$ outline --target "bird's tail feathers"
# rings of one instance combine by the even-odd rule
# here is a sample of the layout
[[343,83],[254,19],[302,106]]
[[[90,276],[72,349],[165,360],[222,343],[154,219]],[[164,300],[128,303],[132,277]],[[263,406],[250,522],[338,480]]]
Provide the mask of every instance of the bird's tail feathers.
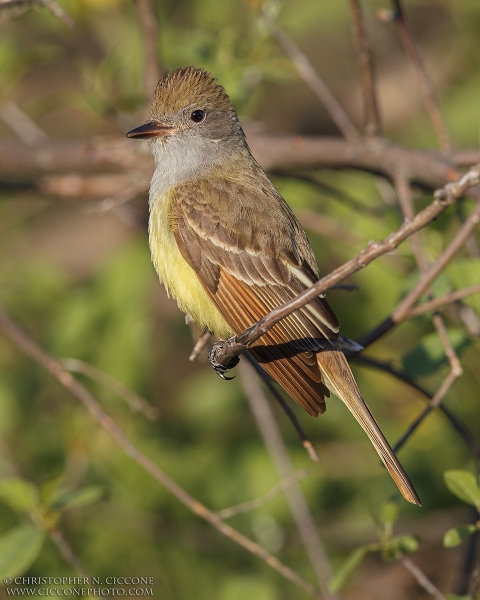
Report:
[[422,506],[420,500],[407,475],[380,429],[376,421],[362,397],[344,354],[339,350],[321,350],[317,355],[318,363],[326,385],[334,394],[342,400],[366,433],[406,501]]

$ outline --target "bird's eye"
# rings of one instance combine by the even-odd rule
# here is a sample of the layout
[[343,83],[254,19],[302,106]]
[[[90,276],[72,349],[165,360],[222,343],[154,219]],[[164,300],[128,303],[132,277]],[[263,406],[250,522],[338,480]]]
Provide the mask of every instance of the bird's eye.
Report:
[[191,120],[195,122],[195,123],[199,123],[203,121],[205,118],[206,114],[204,110],[196,110],[191,113]]

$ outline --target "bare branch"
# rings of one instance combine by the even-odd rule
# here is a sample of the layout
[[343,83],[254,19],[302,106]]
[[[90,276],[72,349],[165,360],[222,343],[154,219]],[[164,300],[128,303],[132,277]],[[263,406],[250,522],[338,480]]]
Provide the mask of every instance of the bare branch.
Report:
[[391,316],[394,323],[405,320],[406,316],[413,305],[418,299],[429,287],[432,282],[459,251],[475,228],[477,227],[480,221],[480,203],[475,206],[471,214],[459,230],[454,238],[434,264],[422,275],[420,280],[416,286],[410,291],[394,310]]
[[11,101],[6,101],[0,108],[0,118],[18,137],[22,142],[31,147],[41,146],[48,142],[48,136],[18,105]]
[[443,399],[459,376],[455,371],[451,370],[447,377],[443,381],[439,388],[430,401],[420,414],[411,424],[393,447],[394,452],[397,452],[405,443],[416,430],[430,412],[435,408],[439,407]]
[[375,87],[373,59],[360,4],[360,0],[350,0],[350,6],[352,14],[357,47],[357,51],[359,67],[361,78],[364,104],[365,120],[365,132],[367,136],[376,136],[381,132],[380,117],[377,96]]
[[158,419],[159,414],[159,410],[155,407],[151,405],[143,398],[132,391],[132,390],[116,379],[92,365],[81,360],[73,358],[66,358],[59,361],[67,371],[80,373],[101,384],[112,391],[124,400],[129,406],[133,412],[141,413],[149,419],[152,420]]
[[350,230],[339,222],[326,215],[310,210],[301,209],[294,211],[303,228],[324,237],[329,237],[335,239],[340,239],[347,245],[353,245],[359,242],[359,237],[355,232]]
[[269,503],[294,484],[307,477],[308,473],[307,469],[303,469],[303,470],[295,472],[280,481],[265,494],[259,498],[229,507],[217,512],[222,519],[227,519],[239,514],[248,512],[262,507]]
[[418,317],[426,312],[433,311],[453,303],[469,296],[480,293],[480,284],[450,293],[442,297],[425,302],[409,310],[406,314],[406,319]]
[[[243,361],[239,365],[243,387],[260,431],[279,475],[281,479],[288,477],[294,472],[287,452],[271,410],[252,368],[252,366]],[[285,490],[285,495],[309,558],[316,573],[318,582],[324,598],[334,600],[334,595],[328,590],[328,583],[331,579],[332,571],[329,561],[317,532],[317,528],[310,511],[297,484],[293,484]]]
[[194,361],[201,354],[208,344],[212,335],[210,331],[206,330],[201,335],[198,339],[189,357],[189,361]]
[[[387,372],[415,389],[430,400],[434,397],[432,394],[404,372],[388,362],[378,360],[364,354],[357,356],[355,359],[357,363],[367,366],[371,366]],[[450,409],[441,404],[437,407],[445,416],[463,440],[469,450],[476,458],[480,459],[480,445],[469,430]],[[396,452],[399,449],[410,435],[407,430],[393,447]],[[415,421],[420,423],[424,419],[423,412]],[[427,414],[431,412],[432,408],[427,406],[425,410]]]
[[[331,137],[282,134],[275,135],[260,133],[247,126],[245,130],[253,154],[265,170],[325,167],[330,168],[351,168],[383,175],[391,179],[397,171],[399,164],[403,165],[405,175],[412,182],[434,190],[460,178],[461,174],[454,163],[439,152],[421,151],[388,144],[382,140],[358,140],[353,142]],[[105,171],[120,172],[124,174],[126,170],[133,170],[148,178],[152,176],[154,165],[147,144],[130,142],[120,138],[95,138],[85,142],[51,142],[40,148],[31,148],[15,140],[0,140],[0,174],[20,178],[24,181],[42,174],[79,173]]]
[[446,600],[445,597],[427,577],[424,573],[418,566],[413,563],[409,557],[404,556],[400,559],[402,563],[405,567],[415,578],[421,587],[428,593],[436,600]]
[[90,413],[95,421],[110,434],[126,454],[163,486],[192,512],[209,523],[221,533],[265,562],[285,578],[292,582],[315,598],[320,597],[317,589],[298,574],[251,540],[221,520],[219,516],[193,497],[173,480],[133,444],[111,418],[101,407],[89,391],[75,379],[62,366],[60,362],[47,354],[0,308],[0,329],[17,345],[19,349],[45,369],[78,399]]
[[[354,258],[336,269],[290,301],[270,312],[242,334],[221,343],[217,342],[212,349],[212,358],[219,364],[228,366],[232,359],[250,346],[283,318],[307,304],[319,295],[366,266],[381,255],[393,250],[402,242],[430,222],[457,199],[470,187],[480,182],[480,172],[478,168],[474,168],[456,184],[450,184],[435,194],[435,200],[411,220],[405,222],[398,230],[379,242],[372,242]],[[412,303],[401,302],[388,321],[381,324],[386,332],[393,324],[401,320],[398,316],[406,312],[432,281],[431,270],[436,276],[438,265],[443,261],[442,257],[456,254],[460,232],[434,266],[429,270],[407,298],[413,297]],[[461,235],[467,237],[480,220],[480,204],[479,202],[461,230]],[[418,295],[412,293],[421,285]]]
[[64,21],[68,26],[73,28],[76,25],[74,21],[55,0],[0,0],[0,11],[5,11],[6,17],[1,12],[2,21],[9,17],[14,18],[19,16],[28,10],[37,7],[45,6],[57,17]]
[[464,373],[457,355],[448,336],[446,327],[440,314],[435,313],[432,320],[436,329],[450,365],[452,373],[455,377],[459,377]]
[[426,107],[436,134],[439,145],[443,152],[451,152],[451,146],[449,138],[441,113],[433,84],[427,70],[419,47],[414,37],[406,18],[402,5],[401,0],[392,0],[393,12],[383,10],[379,12],[379,16],[382,20],[395,22],[403,45],[414,65],[419,79],[424,102]]
[[281,28],[270,13],[264,10],[264,21],[270,33],[276,40],[284,52],[292,62],[300,77],[304,81],[317,97],[343,135],[348,140],[354,140],[358,138],[358,132],[340,104],[317,73],[308,59],[286,32]]
[[[451,372],[445,379],[427,408],[420,416],[401,439],[400,443],[403,444],[423,420],[431,409],[440,405],[443,399],[455,381],[463,372],[459,360],[449,339],[445,325],[440,314],[434,314],[432,320],[438,335],[450,364]],[[402,176],[400,169],[396,179],[396,187],[401,207],[405,218],[410,219],[414,217],[414,205],[410,186],[406,178]],[[410,241],[422,280],[428,271],[428,266],[420,241],[419,233],[416,233],[410,237]],[[432,300],[432,292],[429,285],[426,290]],[[437,263],[442,263],[442,256],[437,261]]]
[[90,576],[66,540],[61,531],[57,528],[54,528],[48,531],[48,534],[57,547],[64,560],[69,564],[76,573],[83,577],[86,577],[90,579]]
[[65,24],[72,28],[76,26],[75,22],[65,11],[55,0],[38,0],[40,4],[42,4],[48,8],[54,15],[64,21]]
[[158,81],[162,75],[162,71],[158,55],[158,48],[157,44],[158,34],[158,24],[153,5],[151,0],[135,0],[139,20],[142,32],[142,36],[144,47],[144,93],[146,100],[150,101],[154,93]]
[[259,377],[261,378],[271,394],[280,405],[283,410],[292,423],[299,437],[302,444],[306,450],[311,460],[316,463],[321,462],[317,452],[301,426],[295,414],[280,392],[277,389],[274,385],[272,379],[253,358],[248,352],[244,355],[256,371]]

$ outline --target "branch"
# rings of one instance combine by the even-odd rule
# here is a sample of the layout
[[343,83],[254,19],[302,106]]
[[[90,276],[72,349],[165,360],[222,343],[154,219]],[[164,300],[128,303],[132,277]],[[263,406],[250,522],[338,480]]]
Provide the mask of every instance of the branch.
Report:
[[[73,28],[76,24],[73,20],[55,0],[0,0],[0,11],[5,10],[6,18],[9,16],[15,17],[19,16],[31,8],[45,6],[57,17],[64,21],[68,26]],[[2,21],[6,19],[3,17]]]
[[60,530],[61,529],[56,528],[48,530],[48,535],[55,544],[64,560],[69,564],[78,575],[89,578],[91,577],[73,551]]
[[[406,316],[413,305],[418,299],[428,288],[433,281],[459,251],[473,231],[478,225],[480,221],[480,203],[478,203],[468,218],[439,258],[429,269],[425,271],[417,285],[410,291],[394,310],[391,317],[393,322],[397,323],[406,319]],[[478,175],[478,168],[476,170]]]
[[[461,248],[465,241],[480,221],[480,203],[478,203],[468,218],[459,230],[455,237],[436,262],[424,273],[416,286],[410,291],[389,316],[376,327],[359,339],[358,343],[365,348],[389,331],[397,324],[406,319],[408,314],[419,297],[423,294],[445,266]],[[456,182],[448,184],[442,189],[435,192],[435,201],[452,199],[461,197],[471,186],[476,186],[480,181],[480,173],[478,164]],[[413,222],[423,213],[419,213],[412,222]]]
[[248,352],[244,355],[255,370],[266,386],[271,394],[279,404],[291,422],[298,435],[303,446],[306,450],[309,457],[314,463],[319,463],[320,461],[318,454],[313,445],[303,430],[295,414],[282,395],[273,384],[272,379],[253,358]]
[[123,399],[128,405],[133,412],[141,413],[150,420],[158,419],[159,411],[156,407],[151,405],[143,398],[132,391],[132,390],[116,379],[92,365],[81,360],[73,358],[66,358],[59,361],[67,371],[80,373],[99,383],[109,389]]
[[[248,329],[243,333],[224,342],[216,342],[212,348],[211,355],[212,361],[227,368],[234,358],[249,347],[277,323],[296,310],[303,307],[319,295],[366,266],[380,256],[397,248],[400,243],[429,223],[449,206],[470,187],[480,182],[480,172],[478,167],[470,170],[457,184],[449,184],[443,189],[436,192],[434,201],[411,220],[406,222],[396,231],[380,242],[372,242],[355,257],[318,281],[312,286],[287,303],[273,310]],[[470,227],[476,219],[480,219],[480,202],[469,217]],[[430,281],[427,277],[428,272],[425,277],[427,281],[424,289],[429,285]],[[389,320],[395,322],[393,314]],[[403,306],[403,301],[398,307]]]
[[443,152],[451,152],[451,146],[449,138],[441,113],[433,84],[427,70],[419,47],[414,37],[406,18],[402,5],[401,0],[392,0],[393,7],[393,11],[379,11],[379,17],[384,21],[393,21],[397,26],[398,32],[405,50],[414,64],[420,83],[423,99],[436,134],[439,145]]
[[400,559],[402,563],[405,567],[415,578],[421,587],[428,593],[436,600],[446,600],[445,597],[427,577],[419,567],[413,563],[409,557],[404,556]]
[[357,51],[359,67],[361,78],[364,104],[365,120],[365,132],[367,136],[377,136],[381,130],[377,96],[375,86],[373,60],[369,42],[366,32],[365,25],[360,4],[360,0],[350,0],[350,4],[357,46]]
[[[395,367],[390,362],[380,361],[369,356],[363,354],[355,356],[355,361],[360,364],[377,368],[386,372],[414,388],[424,396],[430,400],[434,397],[432,394],[404,372]],[[445,416],[460,436],[472,454],[478,459],[480,459],[480,445],[468,429],[449,408],[442,404],[437,407]],[[410,429],[410,427],[401,437],[393,447],[396,451],[402,446],[411,433],[407,434]],[[431,412],[432,408],[428,408],[428,413]]]
[[[433,190],[461,177],[455,163],[439,152],[423,151],[391,145],[382,140],[359,140],[352,142],[332,137],[283,134],[272,135],[260,133],[247,125],[245,129],[248,142],[254,156],[265,170],[309,168],[351,168],[383,175],[392,180],[400,163],[403,167],[405,175],[411,182]],[[93,138],[86,142],[50,142],[39,148],[30,148],[15,139],[0,139],[0,176],[15,177],[30,181],[41,174],[77,173],[110,171],[124,174],[126,170],[133,170],[150,179],[154,168],[148,145],[114,138]]]
[[[283,441],[268,403],[259,384],[259,380],[255,377],[251,366],[242,361],[239,366],[243,386],[252,411],[267,448],[276,468],[278,474],[281,480],[293,474],[293,468]],[[307,504],[301,491],[297,484],[293,484],[284,491],[289,507],[310,560],[317,576],[317,581],[325,599],[334,600],[334,596],[327,588],[332,575],[331,566],[320,539],[317,533],[317,528]]]
[[[449,339],[445,325],[441,315],[434,313],[432,320],[449,362],[451,370],[449,374],[442,383],[427,407],[399,442],[399,446],[403,444],[415,430],[434,407],[440,406],[441,402],[456,380],[463,372],[459,360]],[[414,203],[409,183],[400,168],[395,181],[400,204],[405,218],[410,219],[414,217]],[[428,265],[420,241],[419,232],[411,236],[410,241],[413,252],[422,280],[427,279]],[[442,259],[448,251],[448,247],[436,262],[434,266],[443,265],[442,270],[446,263]],[[454,239],[463,239],[462,245],[468,238],[468,234],[466,238],[461,230]],[[428,293],[429,297],[432,298],[432,292],[429,284],[425,289]]]
[[154,9],[151,0],[135,0],[141,29],[144,48],[144,71],[143,78],[145,98],[150,102],[156,88],[158,81],[162,75],[162,71],[158,57],[158,48],[157,44],[158,34],[158,25]]
[[340,104],[317,73],[308,59],[286,32],[279,26],[270,13],[264,10],[264,21],[268,30],[278,43],[286,55],[292,62],[300,77],[308,86],[318,98],[340,131],[347,140],[354,140],[358,138],[358,132]]
[[469,296],[480,293],[480,284],[450,293],[442,297],[425,302],[409,310],[406,314],[406,319],[418,317],[426,312],[438,310],[438,309],[453,303]]
[[308,474],[307,468],[302,470],[295,472],[281,480],[266,493],[262,496],[253,500],[241,503],[218,511],[219,516],[223,519],[227,519],[237,515],[261,508],[270,502],[294,484],[305,478]]
[[294,583],[313,597],[320,597],[315,587],[260,546],[227,524],[216,514],[189,494],[135,446],[130,441],[125,434],[105,412],[87,389],[75,379],[62,366],[60,362],[47,354],[0,308],[0,329],[17,345],[19,349],[45,369],[78,399],[90,413],[96,422],[110,434],[126,454],[162,485],[184,505],[192,512],[209,523],[221,533],[265,562],[285,578]]

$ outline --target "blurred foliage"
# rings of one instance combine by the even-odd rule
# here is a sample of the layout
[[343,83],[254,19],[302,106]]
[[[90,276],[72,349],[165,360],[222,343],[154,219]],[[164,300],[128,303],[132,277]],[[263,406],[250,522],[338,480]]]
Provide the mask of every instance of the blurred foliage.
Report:
[[[153,422],[131,412],[110,389],[79,375],[133,442],[192,494],[215,511],[265,494],[278,480],[249,413],[238,381],[222,382],[202,360],[189,364],[192,337],[174,303],[166,298],[151,265],[145,231],[110,214],[86,212],[83,205],[41,201],[15,181],[0,188],[0,300],[47,353],[84,360],[117,379],[160,409],[160,418]],[[33,576],[73,574],[47,533],[57,525],[92,576],[154,576],[157,598],[170,599],[274,600],[300,597],[299,590],[191,514],[128,458],[64,389],[0,335],[0,574],[26,573]],[[345,585],[345,597],[356,597],[359,589],[367,589],[377,555],[394,560],[400,552],[415,552],[427,562],[433,555],[431,573],[445,583],[455,577],[450,562],[453,550],[438,552],[445,529],[465,520],[461,507],[463,483],[446,478],[455,496],[446,489],[441,476],[446,469],[477,468],[463,441],[438,411],[430,414],[400,454],[425,506],[420,510],[401,501],[397,510],[391,500],[399,495],[362,432],[335,398],[330,399],[327,414],[315,421],[296,411],[321,458],[320,466],[312,465],[280,409],[274,407],[295,468],[310,467],[310,476],[301,484],[335,568],[332,590]],[[141,122],[144,107],[142,37],[134,4],[126,0],[59,0],[78,25],[72,30],[43,8],[0,25],[0,103],[12,99],[54,139],[74,139],[122,133]],[[242,117],[264,122],[270,129],[332,134],[334,129],[312,94],[297,80],[294,69],[265,31],[255,1],[168,0],[154,2],[160,25],[158,52],[166,70],[190,63],[210,69],[229,92]],[[439,93],[440,102],[456,147],[478,146],[480,5],[474,0],[410,0],[405,3]],[[360,251],[370,239],[381,239],[403,222],[386,182],[370,174],[325,170],[311,174],[313,181],[275,176],[275,184],[295,210],[307,209],[327,215],[344,228],[345,237],[308,232],[323,273]],[[281,23],[292,34],[358,123],[361,118],[361,101],[347,3],[309,0],[286,0],[273,6]],[[363,2],[375,52],[386,135],[392,142],[432,149],[436,144],[419,96],[415,75],[403,55],[393,26],[378,23],[374,12],[386,3],[375,0]],[[347,337],[356,338],[383,319],[419,278],[408,244],[380,260],[354,276],[360,291],[332,290],[328,296]],[[377,359],[390,360],[430,390],[437,390],[449,368],[428,314],[401,326],[369,350]],[[283,495],[262,508],[233,518],[230,522],[313,582],[314,578]],[[386,374],[353,366],[361,389],[389,440],[397,439],[425,406],[422,395]],[[468,336],[453,312],[444,311],[452,342],[461,356],[464,374],[445,399],[479,440],[479,341]],[[435,283],[436,295],[478,283],[479,259],[462,252]],[[427,259],[434,260],[456,230],[460,217],[451,210],[421,233]],[[419,543],[415,533],[432,514],[442,516],[434,534]],[[461,541],[473,526],[456,527],[448,540]],[[421,597],[407,572],[403,579],[410,598]],[[417,207],[425,206],[432,195],[415,190]],[[480,295],[464,301],[479,313]],[[146,197],[134,207],[144,216]],[[0,122],[1,136],[14,135]],[[464,215],[473,204],[465,200]],[[393,522],[401,533],[393,537]]]
[[381,507],[379,523],[377,527],[377,533],[379,538],[379,542],[365,544],[357,548],[350,554],[342,565],[337,570],[332,578],[329,586],[331,591],[337,592],[342,588],[346,581],[348,575],[358,566],[368,553],[380,553],[384,560],[389,561],[400,559],[407,553],[413,553],[418,550],[419,542],[416,536],[410,535],[393,536],[393,527],[398,518],[398,505],[391,501],[386,503]]
[[476,522],[472,524],[458,526],[447,531],[444,536],[444,545],[451,548],[456,546],[475,533],[480,529],[480,489],[477,479],[472,473],[462,470],[449,470],[444,475],[446,484],[450,491],[462,501],[474,506],[476,510]]

